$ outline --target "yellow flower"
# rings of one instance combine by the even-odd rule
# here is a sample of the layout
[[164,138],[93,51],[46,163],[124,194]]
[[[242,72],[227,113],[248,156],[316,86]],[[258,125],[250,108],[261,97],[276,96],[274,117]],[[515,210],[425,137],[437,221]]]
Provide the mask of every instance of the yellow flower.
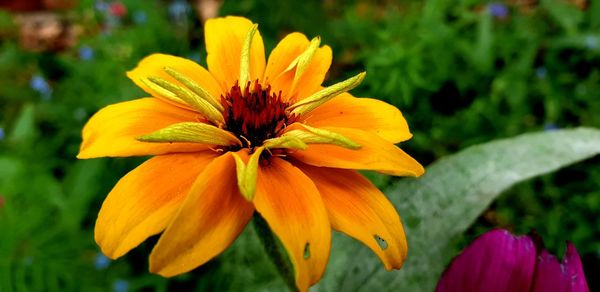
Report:
[[152,97],[119,103],[105,107],[92,117],[83,130],[83,140],[78,158],[137,156],[155,155],[119,180],[104,202],[96,222],[95,239],[105,255],[114,259],[120,257],[152,235],[162,233],[150,256],[150,271],[168,277],[187,272],[205,263],[225,250],[243,230],[256,211],[265,221],[284,246],[294,267],[296,287],[304,291],[322,277],[330,252],[331,227],[361,241],[375,252],[388,270],[400,268],[406,258],[407,244],[399,216],[385,196],[354,169],[372,170],[398,176],[420,176],[424,171],[421,165],[393,144],[412,138],[407,123],[398,109],[378,100],[354,97],[346,93],[362,81],[364,73],[325,88],[321,86],[332,59],[331,48],[320,45],[319,37],[310,41],[301,33],[288,34],[274,49],[266,62],[262,38],[252,22],[239,16],[208,20],[205,27],[208,70],[189,60],[157,53],[144,59],[127,76]]

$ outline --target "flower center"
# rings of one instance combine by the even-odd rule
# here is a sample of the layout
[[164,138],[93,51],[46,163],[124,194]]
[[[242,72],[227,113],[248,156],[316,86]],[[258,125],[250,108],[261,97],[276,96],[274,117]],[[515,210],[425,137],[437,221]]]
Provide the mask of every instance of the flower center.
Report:
[[289,105],[281,100],[281,92],[277,93],[271,92],[271,85],[264,87],[257,80],[253,83],[249,82],[245,89],[242,89],[237,82],[225,96],[221,96],[221,102],[225,109],[223,113],[225,122],[225,129],[233,133],[240,138],[245,147],[250,148],[262,145],[264,140],[276,137],[281,130],[284,129],[292,117],[287,115],[285,110]]

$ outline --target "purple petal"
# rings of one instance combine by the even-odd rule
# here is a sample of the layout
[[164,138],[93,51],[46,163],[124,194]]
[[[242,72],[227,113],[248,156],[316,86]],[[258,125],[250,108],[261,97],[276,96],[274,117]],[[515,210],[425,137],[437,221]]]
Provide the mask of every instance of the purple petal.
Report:
[[491,15],[498,18],[504,18],[508,16],[509,12],[509,10],[507,6],[501,3],[491,3],[488,5],[488,9]]
[[559,263],[555,257],[545,250],[542,250],[537,260],[537,269],[534,284],[533,292],[547,292],[551,291],[574,292],[587,292],[589,291],[583,270],[582,263],[573,243],[568,242],[566,251],[562,263]]
[[536,248],[532,239],[528,236],[514,236],[507,231],[498,229],[490,231],[479,237],[458,256],[452,262],[445,272],[436,289],[437,292],[460,291],[487,291],[492,292],[499,291],[529,291],[531,287],[534,273],[536,256]]

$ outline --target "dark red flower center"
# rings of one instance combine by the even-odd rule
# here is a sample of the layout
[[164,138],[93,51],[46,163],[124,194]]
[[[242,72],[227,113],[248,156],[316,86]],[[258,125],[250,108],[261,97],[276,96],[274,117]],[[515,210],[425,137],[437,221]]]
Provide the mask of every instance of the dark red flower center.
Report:
[[237,82],[230,90],[226,96],[221,96],[221,101],[225,109],[224,111],[225,129],[233,133],[240,138],[245,147],[250,148],[262,145],[264,140],[277,137],[278,133],[290,123],[290,117],[286,114],[285,110],[289,104],[281,100],[281,92],[277,93],[271,92],[271,85],[264,87],[257,80],[253,83],[249,82],[245,89],[242,89]]

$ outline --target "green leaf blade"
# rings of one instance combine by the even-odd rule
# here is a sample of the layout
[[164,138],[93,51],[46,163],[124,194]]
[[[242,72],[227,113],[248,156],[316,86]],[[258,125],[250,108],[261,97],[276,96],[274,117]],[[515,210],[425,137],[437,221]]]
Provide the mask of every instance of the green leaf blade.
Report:
[[427,168],[427,172],[421,179],[407,179],[400,181],[385,192],[387,196],[396,207],[402,217],[409,244],[409,253],[408,260],[400,271],[386,272],[373,254],[359,244],[341,236],[333,240],[330,271],[320,285],[326,289],[347,290],[378,290],[433,291],[440,276],[453,255],[454,249],[454,240],[464,232],[498,195],[515,184],[600,154],[600,130],[587,128],[525,134],[513,138],[498,140],[468,148],[456,154],[440,160]]

